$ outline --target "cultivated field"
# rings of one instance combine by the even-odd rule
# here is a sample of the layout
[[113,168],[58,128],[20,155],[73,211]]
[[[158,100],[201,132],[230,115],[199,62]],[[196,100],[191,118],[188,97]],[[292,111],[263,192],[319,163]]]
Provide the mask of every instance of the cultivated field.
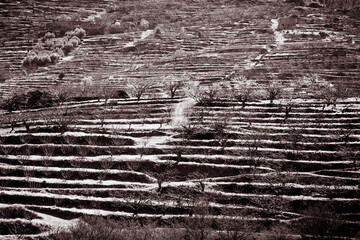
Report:
[[2,103],[0,133],[0,238],[9,239],[286,239],[357,239],[360,227],[360,102],[359,93],[360,59],[359,6],[358,1],[322,1],[316,4],[305,1],[207,1],[203,0],[187,1],[103,1],[26,1],[18,3],[7,1],[1,2],[0,88]]

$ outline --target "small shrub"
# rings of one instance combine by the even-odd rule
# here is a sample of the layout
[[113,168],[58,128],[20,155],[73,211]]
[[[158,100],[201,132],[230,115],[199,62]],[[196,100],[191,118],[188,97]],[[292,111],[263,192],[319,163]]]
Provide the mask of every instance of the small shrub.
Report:
[[10,71],[10,64],[0,64],[0,83],[3,82],[10,77],[11,72]]
[[54,33],[51,32],[47,32],[42,39],[43,43],[44,42],[48,39],[51,39],[56,37]]
[[86,31],[82,28],[76,28],[75,30],[71,31],[65,33],[65,37],[66,36],[69,38],[78,37],[76,38],[83,39],[86,35]]

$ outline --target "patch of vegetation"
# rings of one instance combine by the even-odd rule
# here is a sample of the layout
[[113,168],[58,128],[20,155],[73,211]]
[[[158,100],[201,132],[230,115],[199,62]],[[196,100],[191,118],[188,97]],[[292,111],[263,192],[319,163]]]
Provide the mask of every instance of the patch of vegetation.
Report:
[[91,239],[122,239],[127,240],[127,239],[174,240],[188,239],[197,240],[206,240],[255,239],[294,239],[290,237],[291,230],[285,227],[272,226],[270,230],[265,230],[260,234],[256,234],[255,231],[260,226],[254,226],[243,219],[234,217],[229,219],[223,218],[218,221],[210,219],[206,217],[212,209],[208,207],[208,203],[201,198],[196,198],[193,195],[191,198],[193,202],[189,204],[191,218],[183,219],[173,219],[169,221],[158,219],[150,219],[138,218],[114,220],[108,217],[85,216],[78,223],[73,225],[68,231],[60,231],[52,233],[48,239],[56,240]]
[[0,83],[3,82],[10,77],[11,73],[9,69],[10,65],[8,64],[0,64]]
[[301,212],[306,217],[299,221],[296,227],[301,235],[304,237],[307,235],[315,236],[320,239],[323,239],[327,237],[332,239],[340,235],[347,235],[353,231],[348,232],[344,231],[347,227],[345,226],[346,222],[342,219],[341,215],[337,213],[329,206],[325,205],[321,206],[311,206]]
[[27,223],[19,221],[14,221],[16,222],[1,222],[0,225],[0,235],[14,235],[18,237],[18,239],[22,239],[22,236],[26,234],[37,234],[41,233],[44,227],[37,226],[30,223]]
[[30,91],[26,93],[24,93],[16,94],[9,98],[4,100],[2,104],[1,103],[1,108],[6,110],[10,112],[23,109],[30,109],[48,107],[52,106],[54,102],[54,98],[50,93],[43,91],[37,90],[33,90],[35,91]]
[[81,40],[86,36],[85,30],[81,28],[77,28],[74,30],[66,32],[64,37],[57,38],[54,33],[47,32],[44,36],[31,51],[28,52],[22,63],[23,67],[27,70],[33,70],[39,67],[46,66],[50,64],[54,64],[58,62],[61,58],[69,54],[70,52],[81,44]]
[[20,207],[6,207],[0,209],[0,216],[1,218],[10,219],[21,218],[30,220],[33,219],[38,218],[36,214],[33,213],[28,211],[24,208]]

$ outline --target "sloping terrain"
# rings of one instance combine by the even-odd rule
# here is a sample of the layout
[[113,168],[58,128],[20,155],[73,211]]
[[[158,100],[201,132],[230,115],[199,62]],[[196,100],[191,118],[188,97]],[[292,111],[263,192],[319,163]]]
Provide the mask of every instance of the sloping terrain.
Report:
[[[284,1],[114,1],[1,1],[0,28],[1,33],[0,60],[7,71],[0,88],[3,98],[28,89],[46,90],[71,83],[100,83],[117,90],[126,90],[128,81],[140,79],[152,85],[139,101],[132,99],[105,99],[67,102],[41,109],[15,111],[11,113],[2,112],[0,135],[0,170],[1,234],[9,237],[46,236],[54,227],[67,226],[80,216],[110,216],[116,220],[135,219],[141,223],[152,222],[158,228],[197,224],[197,219],[206,219],[206,228],[219,232],[237,230],[261,233],[286,228],[290,238],[300,238],[306,235],[356,238],[360,224],[359,173],[360,131],[359,103],[359,20],[356,15],[356,5],[349,10],[300,6]],[[191,79],[205,86],[230,81],[238,73],[255,80],[259,88],[274,80],[288,87],[305,75],[318,75],[338,89],[337,101],[328,102],[309,93],[309,97],[293,98],[291,105],[286,105],[287,95],[273,101],[268,99],[252,99],[243,106],[225,93],[210,104],[201,104],[195,99],[187,98],[185,89],[180,89],[175,98],[169,98],[163,88],[163,81],[181,80],[185,82]],[[71,28],[68,26],[85,28],[87,35],[79,46],[57,63],[30,71],[22,66],[22,60],[48,30],[60,35]],[[329,232],[312,231],[316,223],[322,229],[319,219],[338,219],[324,225],[331,225]]]

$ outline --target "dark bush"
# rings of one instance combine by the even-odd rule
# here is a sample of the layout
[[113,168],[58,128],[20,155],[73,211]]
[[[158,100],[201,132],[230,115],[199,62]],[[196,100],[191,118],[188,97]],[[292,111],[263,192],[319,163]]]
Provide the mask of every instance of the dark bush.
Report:
[[22,218],[30,220],[38,217],[34,214],[35,213],[30,212],[23,208],[19,207],[7,207],[5,208],[1,208],[0,210],[0,214],[1,218],[9,219]]
[[1,108],[6,110],[10,112],[15,111],[17,110],[26,108],[27,103],[27,99],[25,98],[24,94],[20,94],[22,95],[15,95],[12,97],[8,99],[6,99],[2,102],[1,107]]
[[62,80],[65,76],[64,72],[60,72],[62,73],[59,73],[58,78],[60,80]]
[[311,206],[301,212],[304,216],[304,218],[297,222],[296,226],[301,236],[310,235],[315,236],[320,238],[329,237],[334,237],[338,235],[341,226],[343,222],[340,214],[336,213],[333,209],[328,206],[323,205]]
[[118,90],[116,93],[117,97],[120,98],[129,98],[128,93],[127,95],[126,91],[122,90]]
[[10,72],[9,67],[10,69],[10,64],[6,63],[8,64],[0,64],[0,82],[3,82],[10,77]]
[[53,102],[53,96],[49,93],[38,90],[34,90],[36,91],[32,91],[27,94],[27,99],[28,97],[27,104],[30,109],[31,108],[47,107],[52,106]]
[[33,91],[31,91],[25,94],[17,94],[12,97],[8,99],[7,99],[2,103],[1,108],[6,110],[10,112],[22,109],[29,109],[36,108],[49,107],[53,105],[54,104],[54,100],[53,96],[49,93],[43,91],[37,90]]
[[16,235],[33,234],[38,234],[41,232],[41,228],[30,223],[27,223],[19,221],[14,221],[16,222],[4,222],[0,223],[0,235],[11,235],[18,234]]

